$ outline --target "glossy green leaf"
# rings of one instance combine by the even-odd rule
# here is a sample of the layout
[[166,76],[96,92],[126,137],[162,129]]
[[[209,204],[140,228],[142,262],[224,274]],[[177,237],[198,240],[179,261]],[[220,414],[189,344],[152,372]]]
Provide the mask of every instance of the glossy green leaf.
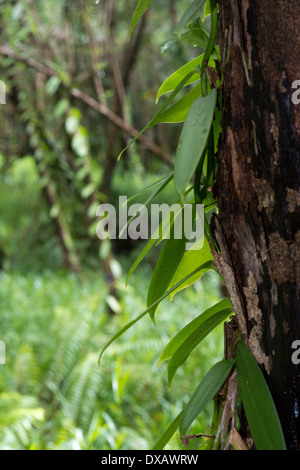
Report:
[[219,302],[212,307],[208,309],[200,315],[193,320],[178,332],[176,336],[170,341],[163,351],[159,360],[159,364],[172,357],[180,346],[191,336],[194,331],[201,327],[204,323],[215,315],[220,313],[220,318],[223,318],[223,312],[228,311],[227,315],[230,315],[232,311],[231,301],[227,298]]
[[207,16],[211,15],[211,5],[210,1],[206,1],[205,7],[204,10],[204,19]]
[[240,341],[237,350],[236,360],[237,374],[241,397],[252,436],[257,450],[286,450],[286,446],[279,418],[271,394],[264,377],[257,363],[249,349],[244,342]]
[[[185,83],[184,86],[190,85],[192,83],[199,80],[200,76],[200,69],[198,73],[195,69],[199,66],[200,67],[204,57],[204,53],[198,57],[192,60],[181,67],[168,77],[163,83],[159,89],[156,98],[156,103],[162,95],[174,91],[178,85],[188,74],[193,72],[194,69],[195,71],[189,78]],[[214,59],[218,59],[219,47],[220,46],[216,46],[209,60],[208,65],[214,67],[215,67]]]
[[148,9],[150,5],[152,0],[139,0],[135,10],[131,21],[130,28],[129,39],[136,25],[147,10]]
[[170,361],[168,365],[168,379],[170,385],[175,373],[180,366],[184,363],[191,353],[208,334],[216,328],[219,324],[227,319],[232,312],[232,309],[225,309],[211,316],[202,323],[195,329],[191,333],[183,342],[177,349]]
[[195,100],[201,96],[201,84],[198,84],[187,93],[184,97],[175,104],[159,115],[153,124],[164,123],[175,123],[184,122],[186,118],[191,107]]
[[184,124],[176,154],[174,177],[175,188],[179,195],[183,194],[191,178],[194,174],[201,156],[205,149],[213,119],[217,96],[217,92],[214,88],[208,95],[197,99],[192,106],[189,112],[186,120]]
[[155,123],[158,117],[167,109],[169,105],[172,101],[186,84],[192,76],[196,74],[198,75],[198,71],[194,70],[187,74],[180,82],[165,102],[157,112],[152,119],[135,137],[121,152],[118,157],[118,160],[120,160],[121,156],[144,132],[152,127]]
[[[157,94],[156,101],[157,103],[161,96],[167,93],[171,92],[176,89],[176,88],[182,81],[186,76],[194,70],[200,65],[202,65],[202,62],[204,54],[192,60],[181,67],[168,77],[165,81],[161,86]],[[190,78],[186,81],[184,87],[200,79],[200,69],[198,73],[195,72]]]
[[[209,262],[213,260],[213,256],[211,252],[210,246],[205,236],[204,239],[202,248],[197,250],[193,249],[188,250],[184,255],[177,269],[171,282],[169,287],[172,287],[188,274],[199,266],[204,265]],[[181,285],[177,290],[172,293],[171,300],[175,295],[175,294],[181,290],[186,288],[193,284],[206,272],[215,267],[211,264],[210,267],[206,268],[197,273],[194,277],[190,278],[187,282]]]
[[161,55],[164,56],[168,50],[169,50],[172,45],[177,43],[178,41],[177,37],[173,37],[167,41],[160,47]]
[[197,27],[191,29],[187,32],[182,35],[180,40],[189,44],[194,47],[196,46],[202,48],[202,49],[206,49],[208,44],[209,38],[206,32],[203,28]]
[[[130,277],[134,271],[150,250],[157,242],[157,241],[167,237],[169,231],[172,227],[174,220],[172,217],[171,220],[169,212],[163,219],[146,244],[142,250],[140,254],[133,264],[129,271],[127,278],[126,283],[127,284]],[[179,215],[179,210],[174,216],[175,217]],[[180,210],[181,212],[181,207]]]
[[[150,186],[144,189],[144,190],[127,200],[127,204],[130,202],[135,198],[139,196],[152,188],[157,187],[157,188],[148,198],[143,204],[144,207],[148,207],[148,206],[172,180],[174,176],[174,172],[172,172],[168,177],[164,178],[157,183]],[[133,220],[139,215],[140,215],[141,211],[137,211],[137,212],[134,216],[130,217],[124,227],[120,230],[119,237],[121,237],[121,236],[124,231]]]
[[160,187],[171,178],[172,180],[173,175],[173,171],[171,174],[166,177],[164,177],[152,184],[144,188],[139,192],[127,199],[127,204],[131,202],[133,200],[137,198],[147,192],[158,187]]
[[180,421],[179,430],[182,437],[186,435],[188,429],[201,412],[207,405],[217,394],[221,388],[229,374],[234,364],[234,359],[227,359],[219,362],[212,367],[200,383],[184,410]]
[[129,271],[128,274],[126,281],[126,285],[127,285],[130,277],[133,273],[137,267],[139,265],[146,255],[155,244],[156,240],[154,238],[150,238],[135,261],[134,262]]
[[175,35],[176,34],[180,34],[183,29],[195,18],[195,15],[199,13],[201,8],[207,0],[195,0],[186,11],[183,15],[180,20],[177,24],[174,30]]
[[[147,304],[148,306],[152,304],[166,292],[173,277],[184,254],[186,242],[185,238],[179,239],[175,239],[172,237],[166,240],[162,249],[154,270],[148,291]],[[158,305],[149,310],[150,318],[154,321],[154,315]]]
[[[170,217],[168,213],[154,232],[151,237],[143,248],[140,254],[133,264],[129,271],[126,281],[126,285],[130,277],[134,271],[150,250],[155,244],[158,245],[163,239],[167,238],[170,230],[175,219],[172,219],[170,224]],[[190,187],[185,193],[185,197],[188,197],[188,195],[194,187]],[[182,210],[181,206],[178,211],[174,214],[175,218],[177,217]],[[191,203],[187,198],[186,203]],[[173,178],[173,174],[168,176]]]
[[182,415],[182,411],[173,421],[168,427],[167,429],[161,437],[154,445],[151,450],[163,450],[164,448],[173,436],[177,430],[179,426],[179,425]]

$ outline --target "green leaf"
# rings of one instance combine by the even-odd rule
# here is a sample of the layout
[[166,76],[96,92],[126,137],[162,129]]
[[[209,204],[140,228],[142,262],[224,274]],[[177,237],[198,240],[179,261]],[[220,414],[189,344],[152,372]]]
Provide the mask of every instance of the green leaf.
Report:
[[271,394],[264,377],[256,361],[250,351],[244,342],[240,341],[237,349],[236,362],[238,380],[242,401],[252,436],[257,450],[286,450],[286,446],[279,418]]
[[219,302],[212,307],[208,309],[188,324],[182,329],[179,332],[168,344],[163,351],[159,360],[159,364],[172,357],[180,346],[189,338],[194,331],[201,327],[204,323],[215,315],[220,313],[220,318],[223,317],[223,311],[228,311],[227,315],[229,315],[233,310],[229,299],[228,298]]
[[180,420],[183,412],[181,412],[173,421],[161,437],[154,445],[151,450],[163,450],[167,443],[168,443],[175,433],[179,426]]
[[80,122],[77,116],[71,114],[71,115],[67,117],[65,124],[65,127],[68,134],[74,134],[77,130],[80,124]]
[[156,241],[155,238],[150,238],[135,261],[134,262],[129,271],[128,274],[126,281],[126,285],[127,285],[130,277],[133,273],[137,267],[139,265],[146,255],[154,245]]
[[130,27],[129,40],[136,25],[141,18],[150,6],[152,0],[139,0],[139,1],[135,10],[131,21]]
[[191,29],[187,32],[182,35],[180,40],[189,44],[194,47],[197,46],[203,49],[206,49],[208,44],[209,38],[206,32],[203,28],[199,27],[197,27]]
[[214,88],[207,96],[198,98],[191,107],[186,120],[184,124],[176,154],[174,177],[175,188],[180,196],[184,193],[185,189],[191,178],[194,174],[201,156],[205,149],[214,115],[217,96],[217,92]]
[[[168,213],[162,221],[159,226],[152,235],[142,250],[140,254],[130,269],[126,281],[126,285],[130,277],[136,268],[140,263],[153,246],[157,243],[157,240],[164,238],[168,235],[169,231],[172,227],[174,219],[170,222],[170,217]],[[182,209],[173,216],[178,216]],[[171,176],[173,177],[173,173],[170,177],[172,180]],[[159,234],[163,234],[162,238],[161,235]],[[190,191],[188,190],[186,194]]]
[[221,388],[229,374],[234,364],[234,359],[227,359],[219,362],[212,367],[200,383],[184,410],[180,421],[179,430],[182,437],[186,435],[188,429],[201,412],[213,398],[214,398]]
[[61,210],[60,205],[58,204],[54,204],[51,208],[49,212],[50,217],[54,219],[57,218]]
[[178,42],[178,38],[177,37],[173,37],[167,41],[160,47],[161,54],[163,57],[172,45]]
[[[143,204],[143,206],[147,207],[155,198],[170,182],[173,178],[174,176],[174,172],[172,172],[169,176],[150,186],[149,186],[139,193],[133,196],[129,199],[127,200],[127,204],[135,198],[154,187],[158,187],[148,198]],[[124,227],[120,230],[119,237],[121,237],[121,236],[124,231],[128,226],[141,212],[142,211],[137,211],[137,213],[128,220]]]
[[194,70],[187,74],[181,81],[166,101],[157,112],[152,119],[135,137],[121,152],[118,157],[118,160],[120,160],[121,156],[145,131],[151,128],[154,124],[156,120],[167,108],[171,102],[177,95],[180,91],[194,74],[199,73],[200,72]]
[[204,12],[204,16],[203,20],[207,15],[208,17],[211,13],[211,3],[210,1],[206,1]]
[[[153,273],[148,292],[147,303],[148,306],[152,304],[165,292],[166,292],[177,268],[185,251],[185,247],[186,241],[184,237],[181,239],[175,239],[172,237],[166,240],[163,247]],[[158,305],[157,305],[149,311],[149,315],[154,323],[154,315]]]
[[[163,83],[159,89],[156,98],[156,104],[160,97],[165,94],[173,91],[188,74],[195,70],[195,71],[189,78],[185,83],[184,86],[190,85],[199,79],[198,71],[196,71],[195,69],[199,66],[201,66],[204,57],[204,53],[198,57],[192,60],[181,67],[168,77]],[[215,50],[209,60],[208,65],[214,67],[215,67],[214,59],[218,59],[219,46],[216,46]],[[200,68],[199,73],[200,75]]]
[[54,109],[54,117],[57,119],[64,115],[67,111],[69,108],[70,104],[68,100],[66,99],[61,99],[57,104]]
[[[188,74],[192,72],[198,66],[202,64],[204,53],[202,55],[192,60],[177,70],[165,80],[165,81],[161,86],[157,94],[156,103],[162,95],[170,92],[176,89],[176,88]],[[186,86],[198,80],[200,76],[200,69],[196,75],[196,72],[191,76],[184,86]],[[195,75],[197,76],[195,79]]]
[[161,187],[161,185],[165,184],[169,179],[171,180],[173,176],[173,172],[171,172],[171,174],[166,177],[164,177],[141,190],[141,191],[132,196],[127,200],[127,204],[131,202],[133,200],[154,188]]
[[153,124],[164,123],[175,123],[184,122],[186,118],[191,107],[195,100],[201,96],[201,84],[197,84],[193,89],[188,92],[185,96],[174,105],[169,108],[157,117]]
[[73,135],[71,143],[72,148],[76,154],[80,157],[84,157],[88,155],[89,149],[87,138],[85,134],[86,133],[81,132],[81,128],[79,127],[74,135]]
[[[184,255],[172,280],[169,287],[171,287],[178,283],[178,282],[197,267],[213,261],[213,256],[210,249],[210,246],[205,236],[202,249],[197,250],[193,249],[188,250]],[[171,300],[178,291],[187,288],[194,283],[199,280],[202,275],[209,270],[210,270],[215,266],[211,266],[205,269],[204,269],[197,273],[194,277],[190,278],[187,282],[182,284],[177,290],[172,293]]]
[[225,309],[211,316],[202,323],[195,329],[191,333],[183,342],[177,349],[171,359],[168,366],[168,380],[170,386],[175,373],[180,366],[184,363],[191,353],[208,334],[222,322],[225,321],[232,312],[232,309]]
[[51,96],[55,94],[59,87],[61,83],[61,79],[56,76],[52,76],[47,82],[45,87],[46,93],[47,95]]
[[[137,317],[128,323],[116,334],[110,339],[102,349],[99,356],[98,363],[100,363],[101,358],[106,349],[117,339],[121,336],[130,328],[146,315],[151,309],[157,305],[168,296],[172,293],[172,291],[178,287],[178,284],[171,289],[166,292],[163,296],[155,301],[152,305],[148,307]],[[196,271],[190,274],[190,276],[194,275],[197,270]],[[181,282],[185,282],[187,278],[186,278],[181,281]]]
[[96,188],[94,183],[89,183],[88,185],[84,186],[82,190],[81,191],[81,196],[83,199],[87,199],[89,197],[94,193]]
[[192,21],[192,20],[199,11],[206,1],[207,0],[195,0],[186,11],[183,15],[180,20],[177,24],[174,30],[175,35],[176,34],[180,34],[182,30],[186,27],[188,23]]
[[[169,236],[164,245],[154,271],[149,288],[147,304],[150,305],[168,289],[185,253],[187,242],[187,237],[190,235],[186,233],[188,227],[184,227],[185,221],[185,208],[179,205],[180,211],[176,211],[173,217],[173,221]],[[192,220],[195,220],[196,212],[195,207],[189,204],[188,208],[191,209],[192,216]],[[179,282],[188,274],[189,275],[193,269],[189,268],[189,271],[180,277]],[[153,321],[154,321],[155,308],[149,312]],[[202,263],[198,263],[194,268],[198,268]],[[177,221],[179,221],[179,226],[177,225]],[[172,287],[176,284],[177,283],[173,283]]]

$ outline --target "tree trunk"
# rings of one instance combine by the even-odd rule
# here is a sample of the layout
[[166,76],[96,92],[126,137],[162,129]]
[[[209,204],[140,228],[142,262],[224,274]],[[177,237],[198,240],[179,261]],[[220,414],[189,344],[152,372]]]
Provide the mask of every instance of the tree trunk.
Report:
[[279,0],[275,3],[265,0],[220,0],[221,53],[224,70],[223,95],[223,130],[218,148],[218,174],[214,192],[218,199],[219,215],[213,219],[212,229],[220,249],[220,253],[215,253],[215,263],[225,280],[237,318],[240,332],[260,366],[269,385],[282,425],[288,449],[300,449],[300,368],[292,362],[292,342],[300,338],[300,119],[300,106],[292,103],[292,83],[299,78],[300,36],[300,0]]
[[[122,60],[120,65],[118,59],[110,52],[114,49],[113,33],[113,29],[107,39],[107,48],[110,55],[111,68],[114,79],[114,98],[113,111],[115,115],[120,116],[124,119],[123,107],[124,105],[125,94],[129,84],[130,76],[136,63],[141,46],[146,23],[148,16],[147,11],[140,22],[138,31],[135,37],[135,41],[126,45],[122,53]],[[104,179],[99,190],[108,197],[110,193],[114,170],[117,160],[118,153],[126,146],[127,142],[122,139],[122,135],[118,126],[111,122],[109,125],[107,133],[107,148],[106,157],[103,168]],[[114,7],[112,2],[112,10],[111,15],[113,16]]]

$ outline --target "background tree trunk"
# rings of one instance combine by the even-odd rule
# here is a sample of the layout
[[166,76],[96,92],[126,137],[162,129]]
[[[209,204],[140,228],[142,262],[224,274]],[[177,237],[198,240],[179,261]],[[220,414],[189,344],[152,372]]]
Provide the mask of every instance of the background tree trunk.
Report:
[[[142,44],[142,40],[148,16],[148,12],[146,12],[140,22],[138,31],[135,37],[135,41],[127,44],[124,48],[120,58],[111,52],[114,50],[115,46],[113,38],[113,32],[114,2],[107,5],[110,6],[108,16],[109,18],[107,27],[110,32],[107,38],[107,52],[111,65],[112,75],[114,78],[114,97],[113,112],[117,115],[125,119],[123,107],[127,88],[129,84],[130,76],[134,69],[139,53]],[[109,196],[111,188],[114,170],[117,161],[117,157],[119,153],[127,144],[120,132],[120,128],[114,124],[110,122],[107,132],[107,141],[108,145],[103,169],[104,179],[101,185],[100,191],[107,196]]]
[[219,215],[213,219],[212,229],[220,249],[220,254],[215,253],[215,263],[224,277],[237,318],[241,335],[248,345],[266,377],[279,414],[288,449],[300,449],[300,367],[291,362],[293,340],[300,339],[300,112],[300,106],[292,103],[292,82],[300,78],[299,62],[300,54],[300,4],[298,0],[277,0],[276,4],[266,0],[221,0],[220,5],[220,21],[222,60],[224,67],[223,104],[223,129],[218,152],[218,178],[214,189],[219,205]]

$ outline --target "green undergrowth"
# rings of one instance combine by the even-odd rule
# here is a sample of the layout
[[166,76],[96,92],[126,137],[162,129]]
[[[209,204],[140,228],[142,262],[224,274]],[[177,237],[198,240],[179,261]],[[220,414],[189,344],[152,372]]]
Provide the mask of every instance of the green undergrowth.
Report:
[[[0,338],[6,344],[6,365],[0,365],[0,449],[150,449],[189,398],[195,387],[216,360],[222,359],[222,327],[219,328],[192,353],[189,361],[176,373],[171,390],[168,386],[166,364],[156,366],[165,345],[181,328],[220,298],[218,279],[210,273],[193,287],[176,295],[173,301],[165,300],[157,311],[157,323],[160,328],[155,327],[148,316],[111,345],[104,355],[100,367],[97,362],[100,349],[123,324],[131,320],[145,308],[145,297],[150,280],[151,270],[147,264],[141,267],[133,275],[127,288],[125,281],[128,260],[120,260],[124,271],[118,282],[120,313],[112,318],[106,312],[107,290],[103,276],[92,272],[86,272],[83,281],[63,271],[45,271],[41,274],[13,272],[0,274],[0,303],[1,315]],[[195,433],[209,431],[209,420],[211,409],[206,409],[194,426]],[[173,449],[182,447],[176,434],[167,446]]]

